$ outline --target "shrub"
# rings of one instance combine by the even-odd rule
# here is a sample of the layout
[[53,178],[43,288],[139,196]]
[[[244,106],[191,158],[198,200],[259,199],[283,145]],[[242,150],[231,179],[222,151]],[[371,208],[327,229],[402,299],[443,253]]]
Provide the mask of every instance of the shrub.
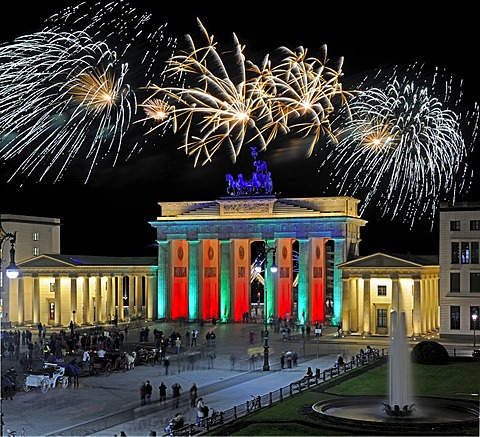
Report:
[[445,347],[436,341],[427,340],[419,342],[413,349],[411,356],[414,363],[429,365],[436,364],[434,365],[442,364],[446,364],[449,359],[449,355]]

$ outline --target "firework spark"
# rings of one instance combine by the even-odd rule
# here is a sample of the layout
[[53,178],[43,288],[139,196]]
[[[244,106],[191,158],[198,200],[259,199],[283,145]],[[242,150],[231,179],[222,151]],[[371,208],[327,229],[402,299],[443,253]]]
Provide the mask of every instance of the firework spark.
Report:
[[[403,216],[405,222],[412,223],[424,216],[433,221],[440,200],[447,195],[454,198],[463,188],[466,173],[469,148],[462,132],[462,114],[459,110],[457,98],[453,99],[453,78],[438,70],[432,74],[425,74],[420,67],[410,66],[407,72],[396,72],[381,88],[382,80],[376,77],[377,85],[357,94],[349,103],[350,115],[336,120],[339,124],[335,132],[338,139],[327,159],[334,162],[333,182],[341,195],[355,196],[363,200],[360,210],[361,215],[369,205],[373,204],[387,217]],[[478,108],[468,115],[478,121]]]
[[[244,57],[244,48],[234,33],[233,38],[234,47],[232,51],[221,53],[217,50],[217,44],[198,20],[206,45],[197,48],[192,38],[188,36],[188,49],[170,59],[168,72],[174,76],[183,75],[192,81],[187,87],[164,87],[155,85],[150,88],[154,94],[149,98],[166,102],[174,109],[169,118],[160,122],[159,127],[173,121],[176,130],[184,129],[185,141],[182,147],[189,156],[194,155],[196,166],[200,156],[204,157],[202,165],[210,161],[214,153],[226,144],[229,148],[234,163],[244,143],[255,142],[261,151],[280,133],[299,132],[306,136],[313,134],[313,140],[308,155],[323,133],[329,132],[328,116],[334,111],[333,98],[344,96],[339,102],[344,103],[345,94],[339,82],[341,71],[325,67],[325,62],[306,57],[307,51],[301,48],[296,52],[283,48],[282,53],[286,53],[277,67],[272,67],[268,55],[259,66]],[[143,105],[150,105],[149,99]]]
[[[87,7],[85,3],[64,10],[48,19],[42,32],[23,36],[0,46],[1,66],[0,73],[0,159],[15,160],[19,168],[8,178],[37,176],[40,181],[50,172],[56,172],[55,182],[61,179],[75,157],[80,155],[90,162],[86,180],[90,177],[93,169],[102,160],[111,160],[114,166],[123,152],[129,156],[141,148],[138,142],[130,141],[125,151],[125,137],[137,112],[137,94],[153,80],[163,83],[164,63],[173,53],[175,40],[166,38],[163,26],[151,30],[145,26],[152,16],[140,13],[124,1]],[[136,65],[133,72],[128,65]]]

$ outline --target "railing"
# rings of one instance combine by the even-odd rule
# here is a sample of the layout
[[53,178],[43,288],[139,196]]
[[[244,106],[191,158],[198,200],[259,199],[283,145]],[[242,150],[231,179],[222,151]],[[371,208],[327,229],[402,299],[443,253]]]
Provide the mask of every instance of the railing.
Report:
[[355,369],[369,365],[388,355],[388,349],[382,349],[374,353],[366,354],[360,358],[353,358],[349,361],[337,367],[328,368],[324,370],[316,369],[315,375],[309,378],[305,377],[277,390],[261,396],[252,396],[251,400],[224,411],[214,411],[210,417],[204,419],[204,427],[197,424],[189,424],[178,430],[173,431],[170,435],[179,436],[187,436],[198,435],[217,427],[222,426],[281,401],[286,398],[296,395],[304,390],[325,382]]

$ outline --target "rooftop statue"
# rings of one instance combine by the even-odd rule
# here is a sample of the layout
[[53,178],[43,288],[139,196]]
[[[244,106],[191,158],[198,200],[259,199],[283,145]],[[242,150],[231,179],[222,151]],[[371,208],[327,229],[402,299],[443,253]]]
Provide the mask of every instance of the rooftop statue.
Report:
[[232,196],[243,196],[266,195],[272,194],[273,184],[271,174],[268,170],[266,162],[258,159],[258,153],[257,149],[254,145],[251,149],[251,154],[254,159],[255,170],[252,174],[251,179],[247,180],[244,177],[242,173],[238,174],[236,179],[230,174],[225,175],[228,183],[227,193]]

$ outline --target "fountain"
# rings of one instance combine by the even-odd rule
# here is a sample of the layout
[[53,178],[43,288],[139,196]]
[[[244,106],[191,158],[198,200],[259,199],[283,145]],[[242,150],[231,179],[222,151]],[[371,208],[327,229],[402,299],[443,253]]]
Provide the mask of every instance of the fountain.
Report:
[[405,316],[404,311],[399,315],[393,309],[390,313],[389,391],[387,399],[377,396],[354,396],[328,400],[316,403],[312,407],[324,423],[338,427],[343,431],[349,429],[355,435],[360,432],[377,433],[385,435],[418,435],[422,434],[449,435],[463,428],[472,428],[478,425],[478,405],[465,401],[416,396],[411,396],[410,356],[406,339]]
[[405,313],[403,312],[399,315],[395,310],[391,310],[390,315],[390,325],[391,329],[390,334],[389,385],[389,403],[384,403],[384,411],[390,416],[398,417],[405,416],[410,416],[414,410],[414,404],[411,403],[410,392],[411,377],[410,374],[410,361],[406,339],[406,330]]

